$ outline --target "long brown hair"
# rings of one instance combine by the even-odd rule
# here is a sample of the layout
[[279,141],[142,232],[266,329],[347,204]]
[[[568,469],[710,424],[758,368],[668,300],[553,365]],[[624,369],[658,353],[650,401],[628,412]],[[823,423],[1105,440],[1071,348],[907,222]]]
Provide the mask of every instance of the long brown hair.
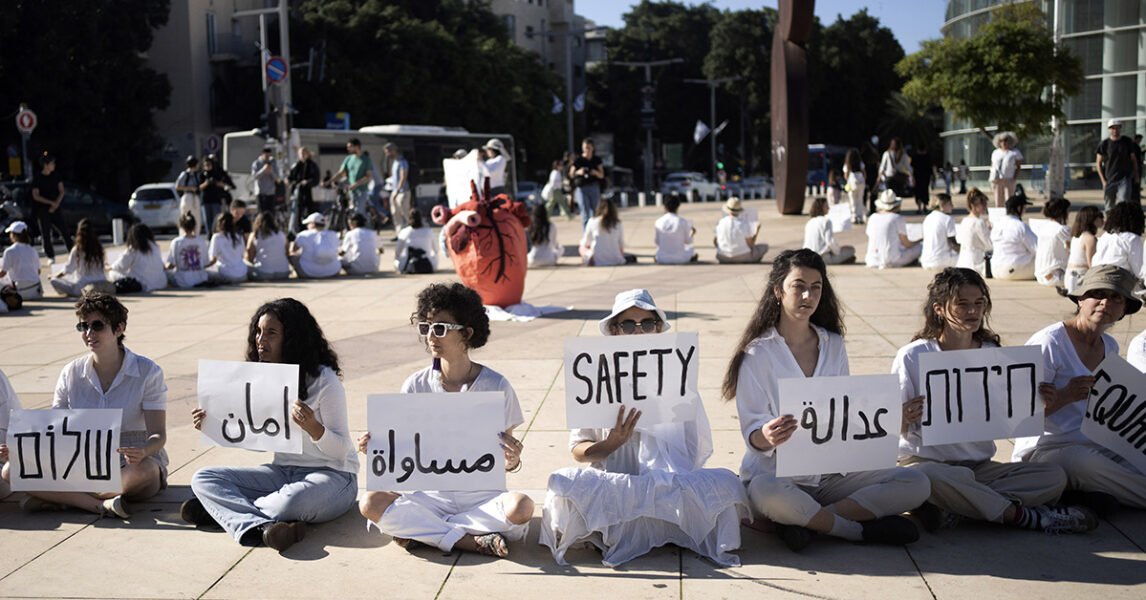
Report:
[[89,219],[83,218],[77,224],[75,240],[75,247],[80,254],[82,259],[87,265],[89,269],[103,269],[105,261],[105,254],[98,235],[92,227]]
[[1102,212],[1097,206],[1088,205],[1083,207],[1076,213],[1070,234],[1072,238],[1080,237],[1084,232],[1088,232],[1093,235],[1097,235],[1097,219],[1103,216]]
[[839,303],[828,277],[826,265],[819,254],[809,249],[786,250],[776,257],[764,292],[753,315],[739,341],[724,378],[722,390],[723,398],[728,402],[736,397],[739,371],[749,345],[780,321],[782,309],[779,298],[784,280],[793,267],[812,268],[820,273],[823,286],[819,303],[809,321],[830,332],[843,336],[845,332]]
[[258,238],[262,238],[269,237],[280,232],[280,230],[272,213],[268,211],[262,211],[256,217],[253,226],[253,228]]
[[985,303],[979,329],[972,334],[972,338],[982,345],[989,342],[1000,346],[1000,336],[989,328],[989,318],[992,305],[989,289],[984,279],[975,271],[967,268],[947,267],[935,276],[928,286],[928,296],[923,305],[924,326],[913,336],[912,341],[923,339],[938,339],[947,325],[946,319],[937,313],[934,308],[936,304],[946,309],[958,297],[959,289],[966,284],[978,287],[983,294]]
[[616,207],[611,199],[601,199],[597,207],[596,216],[602,217],[600,223],[603,231],[612,231],[620,221],[618,216]]

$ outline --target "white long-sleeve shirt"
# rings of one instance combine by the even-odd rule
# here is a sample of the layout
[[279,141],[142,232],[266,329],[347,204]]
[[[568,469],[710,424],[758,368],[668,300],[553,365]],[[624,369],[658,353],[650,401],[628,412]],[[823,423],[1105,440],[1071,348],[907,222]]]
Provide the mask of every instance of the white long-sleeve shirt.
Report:
[[146,254],[133,248],[128,248],[112,267],[111,275],[113,280],[131,277],[142,283],[143,290],[148,292],[166,288],[168,284],[164,263],[164,259],[158,246],[153,242],[149,242],[151,248]]
[[[1011,215],[1007,215],[998,223],[993,225],[990,236],[994,251],[991,265],[1020,265],[1024,265],[1033,261],[1037,252],[1038,240],[1032,229],[1018,217]],[[1000,272],[1006,269],[999,268],[995,272]]]
[[324,467],[357,474],[358,462],[356,448],[349,431],[345,390],[336,373],[329,366],[321,366],[317,377],[306,377],[308,398],[303,402],[313,410],[315,417],[325,430],[319,440],[314,440],[302,430],[302,452],[298,454],[275,452],[273,464],[313,467]]
[[828,253],[840,253],[840,247],[836,240],[830,219],[824,215],[810,218],[806,224],[803,247],[811,250],[821,255]]
[[1091,261],[1091,267],[1107,264],[1119,266],[1131,272],[1140,278],[1146,278],[1146,264],[1144,264],[1144,249],[1142,237],[1131,232],[1120,232],[1118,233],[1105,233],[1097,239],[1095,254]]
[[961,244],[956,267],[973,269],[982,276],[986,276],[986,252],[993,249],[990,234],[990,227],[987,221],[970,214],[961,223],[957,232],[957,241]]

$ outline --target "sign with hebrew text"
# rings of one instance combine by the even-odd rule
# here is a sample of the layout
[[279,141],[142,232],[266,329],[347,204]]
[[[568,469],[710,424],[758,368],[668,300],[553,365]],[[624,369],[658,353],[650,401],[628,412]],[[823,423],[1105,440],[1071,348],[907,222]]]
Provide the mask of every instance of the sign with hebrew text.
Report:
[[7,435],[11,482],[13,491],[43,491],[110,492],[122,492],[119,450],[122,409],[45,409],[41,410],[12,410]]

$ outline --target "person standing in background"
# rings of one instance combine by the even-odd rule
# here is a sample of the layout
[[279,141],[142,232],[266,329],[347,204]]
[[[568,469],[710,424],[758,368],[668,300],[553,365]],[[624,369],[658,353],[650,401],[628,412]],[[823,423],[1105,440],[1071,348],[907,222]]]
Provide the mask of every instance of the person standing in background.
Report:
[[969,168],[966,164],[965,160],[961,159],[957,171],[960,184],[959,194],[967,194],[966,184],[969,174]]
[[368,187],[372,179],[374,168],[371,158],[363,152],[360,140],[352,137],[346,144],[347,154],[338,171],[324,185],[331,185],[347,177],[349,184],[346,190],[350,196],[350,205],[353,212],[366,215],[366,208],[368,197]]
[[[203,171],[201,172],[200,195],[206,219],[205,223],[209,225],[214,223],[218,215],[228,210],[230,201],[230,195],[227,189],[234,189],[234,184],[230,177],[221,167],[216,156],[212,154],[205,157],[203,161]],[[207,238],[211,237],[210,231]]]
[[1111,119],[1108,123],[1109,138],[1103,140],[1097,147],[1096,168],[1104,191],[1105,209],[1108,213],[1116,203],[1131,201],[1135,196],[1133,191],[1138,184],[1141,176],[1139,169],[1141,160],[1138,147],[1130,140],[1121,135],[1123,125],[1120,120]]
[[596,214],[597,206],[600,196],[600,183],[604,178],[604,168],[601,159],[594,155],[595,149],[595,144],[592,138],[585,138],[582,142],[582,154],[574,159],[569,169],[569,174],[573,181],[575,190],[573,195],[581,213],[582,226],[583,232],[590,218]]
[[200,192],[201,176],[198,158],[189,155],[185,160],[186,169],[178,175],[175,185],[176,192],[180,195],[179,215],[190,213],[194,217],[196,232],[198,232],[202,222]]
[[276,189],[275,184],[279,177],[276,163],[273,158],[273,150],[269,147],[264,147],[260,156],[252,163],[251,172],[256,181],[258,207],[260,212],[271,212],[275,209]]
[[65,225],[62,212],[59,208],[64,196],[65,192],[60,176],[56,171],[56,160],[54,156],[45,152],[41,159],[41,170],[35,173],[32,182],[32,209],[33,217],[38,224],[44,252],[50,263],[55,261],[55,254],[52,238],[53,229],[63,241],[69,253],[73,245],[73,240]]
[[391,165],[391,172],[388,182],[391,192],[391,211],[396,232],[408,225],[410,211],[412,207],[411,194],[409,186],[409,167],[408,162],[394,143],[387,143],[383,148],[385,154]]
[[1022,153],[1016,149],[1017,139],[1013,133],[1008,131],[996,134],[992,140],[996,148],[992,153],[989,179],[993,192],[994,207],[1004,207],[1007,200],[1015,195],[1017,180],[1023,157]]
[[298,231],[300,215],[308,215],[316,210],[313,201],[312,189],[320,180],[321,175],[317,164],[313,159],[310,150],[301,146],[298,150],[298,159],[288,172],[288,182],[294,186],[294,201],[292,205],[290,231]]

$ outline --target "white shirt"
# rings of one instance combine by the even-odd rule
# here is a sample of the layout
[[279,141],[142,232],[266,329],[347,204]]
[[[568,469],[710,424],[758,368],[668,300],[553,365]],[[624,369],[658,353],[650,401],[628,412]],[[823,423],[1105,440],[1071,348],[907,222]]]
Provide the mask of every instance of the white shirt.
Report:
[[[1018,217],[1011,215],[1007,215],[998,223],[993,225],[990,236],[994,251],[992,258],[992,265],[1024,265],[1033,261],[1037,252],[1038,240],[1032,229]],[[1000,272],[1006,269],[998,268]]]
[[835,239],[831,221],[827,216],[822,215],[809,219],[805,226],[803,248],[809,249],[821,255],[829,253],[839,253],[840,248]]
[[[477,376],[472,383],[463,386],[459,393],[470,392],[504,392],[505,396],[504,413],[504,431],[508,431],[524,422],[524,417],[516,393],[504,376],[483,365]],[[409,376],[402,385],[401,392],[406,394],[419,393],[447,393],[441,382],[441,371],[435,370],[431,366],[420,370]]]
[[718,221],[715,227],[715,234],[718,254],[729,257],[740,256],[751,252],[746,239],[752,237],[755,232],[750,222],[740,216],[726,215]]
[[[994,456],[996,449],[994,441],[970,442],[925,446],[921,438],[922,427],[920,423],[908,425],[907,432],[901,436],[899,444],[899,459],[914,456],[939,461],[982,461],[989,460]],[[903,403],[924,394],[919,385],[919,358],[922,354],[942,351],[935,339],[920,339],[907,344],[899,349],[894,360],[891,373],[898,376],[901,390]],[[998,347],[990,342],[982,344],[983,348]]]
[[378,250],[381,244],[378,234],[374,230],[364,227],[359,227],[346,232],[341,243],[342,257],[342,266],[350,273],[371,273],[377,271],[380,261]]
[[1011,149],[1005,150],[997,148],[992,152],[991,159],[991,167],[988,180],[993,181],[999,179],[1008,179],[1015,178],[1018,163],[1024,156],[1016,149]]
[[296,236],[295,243],[302,251],[299,261],[299,265],[306,276],[319,278],[337,275],[341,269],[341,264],[338,259],[339,240],[337,234],[325,229],[309,229],[300,233]]
[[40,258],[37,251],[29,245],[17,242],[5,250],[0,261],[0,271],[6,271],[8,278],[12,281],[39,281]]
[[344,472],[358,473],[358,461],[356,448],[349,431],[345,390],[336,373],[329,366],[320,366],[317,377],[306,376],[307,398],[304,403],[313,410],[316,418],[324,427],[325,431],[316,442],[304,431],[300,431],[302,439],[302,454],[295,454],[275,452],[273,464],[313,467],[324,467]]
[[253,232],[255,239],[255,259],[254,263],[256,272],[265,275],[289,273],[289,265],[286,253],[286,238],[284,233],[280,231],[265,237]]
[[973,215],[969,215],[961,222],[957,235],[957,239],[960,245],[957,267],[974,270],[984,277],[986,273],[986,260],[985,253],[993,248],[990,236],[990,226],[985,219],[981,219]]
[[554,169],[550,171],[548,180],[541,192],[541,196],[543,200],[548,200],[551,194],[554,190],[561,191],[563,183],[563,177],[561,169]]
[[559,258],[563,253],[563,247],[558,243],[557,234],[557,229],[555,225],[550,222],[547,234],[547,241],[543,244],[534,244],[530,249],[528,255],[528,266],[539,266],[556,265]]
[[70,251],[68,261],[65,265],[63,272],[63,279],[81,284],[106,280],[103,261],[95,265],[90,264],[84,257],[78,246],[73,246],[72,250]]
[[882,154],[879,169],[879,173],[886,179],[894,176],[897,171],[904,173],[911,177],[913,173],[909,158],[906,151],[902,153],[898,161],[895,160],[892,152],[888,150]]
[[182,234],[173,240],[169,248],[166,261],[174,266],[174,282],[177,287],[184,288],[192,287],[206,281],[208,277],[205,268],[208,261],[208,252],[207,243],[200,237],[186,237]]
[[920,259],[921,268],[930,269],[941,269],[954,266],[958,263],[958,252],[953,249],[947,239],[957,237],[955,219],[950,215],[936,210],[929,213],[925,218],[922,224],[923,231],[922,252]]
[[1140,370],[1146,373],[1146,329],[1130,341],[1127,351],[1127,358],[1128,362]]
[[880,268],[900,265],[905,249],[899,234],[906,236],[906,222],[902,215],[895,213],[878,212],[869,216],[865,230],[868,238],[868,245],[864,263],[869,267]]
[[865,180],[864,171],[865,167],[861,160],[859,171],[851,171],[847,164],[845,164],[843,169],[848,185],[854,190],[859,186],[865,184]]
[[[774,327],[748,345],[738,376],[736,399],[739,420],[747,448],[740,470],[741,479],[746,482],[759,475],[772,477],[775,473],[775,448],[765,451],[757,450],[749,441],[751,434],[779,416],[779,379],[806,377],[783,338]],[[812,324],[819,339],[819,353],[813,376],[845,376],[850,374],[846,349],[842,337]],[[820,475],[787,478],[800,485],[818,485]]]
[[[1056,388],[1062,388],[1075,377],[1091,374],[1091,370],[1082,363],[1067,333],[1063,322],[1057,322],[1033,334],[1026,344],[1040,347],[1044,364],[1044,381],[1052,382]],[[1020,461],[1032,452],[1035,447],[1061,446],[1081,443],[1092,444],[1080,430],[1087,402],[1083,399],[1070,403],[1045,419],[1044,432],[1041,436],[1015,439],[1013,460]],[[1118,354],[1118,344],[1111,335],[1102,334],[1105,354]]]
[[150,249],[146,254],[134,248],[128,248],[112,267],[112,279],[117,280],[127,278],[133,278],[140,282],[144,291],[148,292],[166,288],[168,284],[164,263],[164,258],[158,246],[153,242],[149,242]]
[[409,258],[409,248],[420,248],[429,259],[435,271],[438,269],[438,255],[436,238],[430,227],[413,228],[408,226],[399,231],[395,252],[395,269],[400,272],[404,271],[406,265]]
[[62,369],[55,387],[52,408],[73,409],[122,409],[121,432],[139,434],[148,431],[143,411],[148,410],[166,411],[166,386],[162,370],[152,361],[126,349],[120,369],[105,393],[102,388],[92,362],[92,355],[88,353],[72,361]]
[[0,370],[0,444],[6,443],[6,435],[9,424],[10,410],[21,410],[22,406],[14,390],[5,374]]
[[622,251],[623,235],[623,225],[618,221],[612,230],[606,232],[601,225],[601,217],[595,215],[588,222],[580,245],[589,249],[589,253],[586,258],[592,256],[595,266],[611,266],[626,264]]
[[1126,269],[1140,278],[1146,275],[1143,258],[1144,254],[1143,240],[1140,236],[1131,232],[1121,232],[1117,233],[1105,233],[1097,238],[1096,249],[1091,261],[1091,267],[1107,264],[1115,265]]
[[208,254],[209,258],[217,261],[216,266],[221,275],[230,280],[238,280],[245,279],[247,274],[247,267],[243,257],[245,249],[241,236],[237,235],[233,238],[225,234],[217,233],[211,239]]
[[681,264],[688,263],[696,253],[693,244],[693,222],[674,213],[665,213],[654,222],[656,247],[655,262],[662,264]]
[[1065,274],[1070,252],[1070,228],[1065,225],[1060,225],[1053,233],[1037,237],[1038,241],[1035,260],[1035,271],[1036,279],[1041,283],[1048,283],[1046,275],[1052,275],[1057,271],[1061,271],[1060,276]]
[[500,155],[490,159],[484,160],[478,156],[478,191],[483,190],[485,176],[490,178],[490,189],[505,186],[505,174],[507,163],[506,156]]

